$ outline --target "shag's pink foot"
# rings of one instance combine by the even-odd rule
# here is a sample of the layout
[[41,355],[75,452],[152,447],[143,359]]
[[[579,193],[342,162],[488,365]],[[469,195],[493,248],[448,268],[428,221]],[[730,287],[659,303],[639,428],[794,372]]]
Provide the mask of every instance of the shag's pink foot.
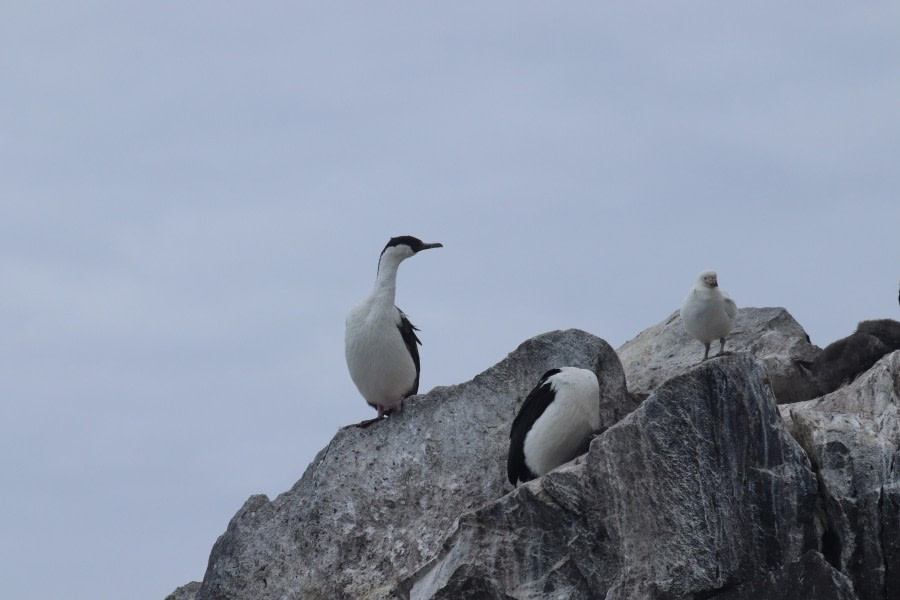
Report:
[[353,426],[361,428],[365,428],[375,423],[385,419],[383,415],[382,416],[366,420],[364,420],[357,424],[346,427],[353,427]]

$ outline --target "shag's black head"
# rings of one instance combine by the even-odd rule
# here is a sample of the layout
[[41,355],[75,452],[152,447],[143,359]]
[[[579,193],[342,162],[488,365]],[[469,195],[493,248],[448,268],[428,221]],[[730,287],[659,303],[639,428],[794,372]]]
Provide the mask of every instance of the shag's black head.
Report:
[[425,243],[413,236],[401,236],[391,238],[383,250],[382,253],[390,247],[405,245],[409,247],[414,254],[422,250],[442,247],[442,243]]

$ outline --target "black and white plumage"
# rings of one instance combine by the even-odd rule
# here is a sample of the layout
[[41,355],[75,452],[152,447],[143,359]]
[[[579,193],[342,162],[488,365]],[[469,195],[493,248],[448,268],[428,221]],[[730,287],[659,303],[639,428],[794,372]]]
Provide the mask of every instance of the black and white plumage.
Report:
[[593,434],[600,426],[600,396],[598,379],[591,370],[572,367],[564,367],[547,371],[527,396],[513,422],[510,432],[510,445],[507,464],[508,479],[514,485],[542,476],[586,451]]
[[443,247],[440,243],[427,244],[412,236],[392,237],[381,253],[375,284],[371,294],[353,309],[346,318],[345,355],[351,377],[364,399],[379,412],[377,418],[359,423],[364,426],[381,419],[395,411],[401,412],[404,399],[418,392],[420,365],[418,347],[421,343],[416,334],[417,329],[395,304],[397,270],[402,261],[425,249]]
[[717,339],[720,341],[720,355],[724,353],[726,338],[731,331],[737,312],[736,304],[729,296],[718,288],[717,275],[715,271],[704,271],[699,276],[697,282],[690,291],[681,308],[681,315],[685,330],[705,345],[704,361],[708,359],[711,342]]

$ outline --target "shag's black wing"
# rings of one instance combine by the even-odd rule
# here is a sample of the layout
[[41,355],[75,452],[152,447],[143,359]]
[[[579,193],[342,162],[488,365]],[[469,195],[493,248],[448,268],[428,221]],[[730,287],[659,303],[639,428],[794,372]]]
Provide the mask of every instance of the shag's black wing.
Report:
[[411,388],[404,397],[414,395],[418,392],[420,371],[420,359],[417,345],[422,345],[415,333],[419,329],[413,325],[405,313],[397,307],[400,317],[400,323],[398,326],[400,333],[415,365],[416,375],[415,380]]
[[555,394],[552,390],[549,378],[561,372],[561,369],[551,369],[543,375],[538,383],[527,396],[512,424],[510,432],[510,445],[507,463],[507,472],[510,483],[515,487],[519,481],[525,482],[536,478],[537,474],[531,471],[525,463],[524,448],[525,439],[532,426],[554,400]]

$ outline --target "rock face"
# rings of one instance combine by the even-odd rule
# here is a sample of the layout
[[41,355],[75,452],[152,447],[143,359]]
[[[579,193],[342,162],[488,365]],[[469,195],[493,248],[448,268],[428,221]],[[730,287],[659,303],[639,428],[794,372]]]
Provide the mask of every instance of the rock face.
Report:
[[798,561],[770,573],[765,577],[740,585],[715,596],[715,600],[799,600],[803,599],[814,600],[854,600],[856,596],[849,580],[825,561],[820,553],[810,550]]
[[460,597],[465,589],[478,589],[480,597],[529,599],[552,598],[589,598],[626,599],[707,597],[800,559],[805,551],[817,548],[818,536],[815,522],[816,482],[804,452],[787,433],[767,384],[762,363],[744,355],[711,360],[663,384],[634,412],[593,441],[589,454],[479,509],[462,515],[439,556],[405,581],[403,590],[411,600]]
[[[726,343],[726,351],[733,353],[746,353],[756,357],[764,363],[772,389],[779,404],[806,400],[819,395],[817,381],[797,362],[813,362],[821,350],[810,343],[807,334],[784,308],[741,308]],[[696,365],[703,358],[703,345],[685,331],[679,312],[675,311],[664,321],[647,329],[617,349],[625,372],[629,391],[639,397],[645,397],[665,381]]]
[[167,596],[165,600],[194,600],[195,597],[201,586],[200,582],[192,582],[178,588],[168,596]]
[[[676,314],[622,346],[619,358],[605,341],[577,329],[534,337],[474,380],[411,398],[402,414],[365,429],[341,429],[292,489],[272,501],[264,496],[251,496],[213,547],[204,581],[176,589],[170,600],[363,599],[553,599],[886,600],[900,597],[900,351],[884,357],[850,385],[810,401],[783,403],[815,396],[815,384],[796,361],[812,361],[820,352],[784,309],[741,309],[727,348],[736,354],[699,363],[703,346],[685,334]],[[565,365],[594,369],[601,384],[601,421],[608,429],[594,439],[587,454],[513,491],[506,480],[505,465],[510,424],[525,396],[547,369]]]
[[886,356],[850,385],[818,399],[781,407],[787,423],[809,456],[819,479],[827,530],[824,539],[823,552],[830,563],[849,576],[860,600],[900,599],[900,453],[900,351]]
[[525,343],[503,361],[463,385],[434,389],[427,395],[410,399],[403,413],[365,429],[343,428],[316,458],[293,489],[270,502],[265,496],[254,496],[242,507],[214,546],[197,600],[226,599],[259,600],[271,598],[376,599],[396,597],[396,584],[436,555],[451,524],[460,514],[506,494],[511,488],[506,480],[506,457],[510,424],[525,396],[547,369],[566,365],[594,369],[601,383],[601,425],[611,426],[635,407],[625,389],[625,377],[616,354],[605,341],[584,332],[571,330],[539,336]]

